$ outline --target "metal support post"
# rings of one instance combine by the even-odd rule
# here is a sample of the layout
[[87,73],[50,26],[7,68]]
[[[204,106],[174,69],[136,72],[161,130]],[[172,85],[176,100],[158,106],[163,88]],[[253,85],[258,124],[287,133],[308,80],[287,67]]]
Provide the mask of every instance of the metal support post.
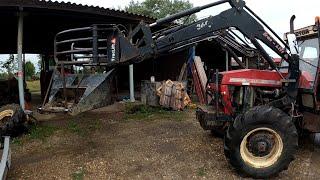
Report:
[[[133,75],[134,68],[133,64],[131,65],[129,65],[129,80],[130,84],[129,82],[130,88],[130,100],[131,102],[135,102],[134,86],[134,73]],[[129,27],[130,35],[132,31],[132,25],[130,25]]]
[[23,76],[24,72],[23,65],[23,60],[22,56],[23,50],[23,24],[24,26],[23,20],[24,20],[22,8],[19,13],[18,26],[18,33],[17,42],[18,66],[18,77],[19,93],[19,97],[20,105],[23,110],[25,110],[25,106],[24,91],[24,81]]
[[93,51],[92,53],[93,57],[93,61],[94,63],[98,63],[99,58],[98,55],[99,57],[98,46],[98,29],[97,25],[93,25],[92,32],[93,30]]
[[225,51],[226,53],[226,71],[229,71],[229,54],[227,50]]
[[61,67],[61,72],[63,80],[63,92],[65,103],[65,107],[66,109],[68,104],[67,100],[67,96],[66,81],[65,66],[62,62]]
[[131,102],[135,102],[134,89],[134,77],[133,73],[134,69],[133,65],[129,65],[129,73],[130,89],[130,100]]

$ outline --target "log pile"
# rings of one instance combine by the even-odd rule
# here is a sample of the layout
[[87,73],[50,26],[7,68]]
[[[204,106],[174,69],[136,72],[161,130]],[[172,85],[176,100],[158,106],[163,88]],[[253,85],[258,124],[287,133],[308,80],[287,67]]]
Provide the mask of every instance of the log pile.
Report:
[[157,93],[160,98],[159,104],[164,107],[173,109],[174,110],[182,110],[190,103],[191,103],[190,97],[188,95],[186,91],[186,86],[184,83],[180,82],[174,82],[170,80],[163,82],[161,86],[157,89]]

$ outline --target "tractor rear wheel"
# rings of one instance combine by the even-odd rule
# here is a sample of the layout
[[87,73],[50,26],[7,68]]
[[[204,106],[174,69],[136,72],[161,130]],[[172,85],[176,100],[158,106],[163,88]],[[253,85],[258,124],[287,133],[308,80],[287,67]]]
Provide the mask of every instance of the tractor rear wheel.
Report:
[[255,178],[268,178],[276,175],[283,170],[286,170],[291,162],[294,158],[294,155],[298,147],[298,136],[296,128],[290,117],[285,113],[279,109],[268,106],[257,106],[243,115],[238,116],[231,126],[230,125],[226,133],[224,141],[224,150],[226,156],[235,169],[245,174]]
[[24,112],[20,106],[15,104],[10,104],[12,105],[6,105],[0,108],[0,136],[13,136],[17,135],[22,128],[23,130],[24,122],[26,121],[26,117],[24,113]]

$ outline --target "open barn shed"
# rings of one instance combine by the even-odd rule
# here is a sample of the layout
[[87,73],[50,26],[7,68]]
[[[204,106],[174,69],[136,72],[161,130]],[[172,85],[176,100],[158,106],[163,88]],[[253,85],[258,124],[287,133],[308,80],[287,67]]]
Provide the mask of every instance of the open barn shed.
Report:
[[[0,30],[0,54],[13,54],[17,53],[26,54],[38,54],[42,55],[41,84],[41,93],[43,98],[49,83],[51,77],[54,46],[53,44],[55,36],[58,32],[68,29],[89,26],[93,24],[120,24],[125,25],[128,29],[133,28],[141,21],[148,23],[152,23],[156,19],[137,14],[128,13],[124,11],[78,4],[59,2],[32,0],[2,0],[0,3],[0,16],[2,28]],[[134,66],[134,79],[136,90],[139,90],[140,82],[153,76],[159,81],[170,79],[175,80],[179,75],[182,65],[186,62],[189,54],[186,50],[175,54],[161,57],[153,61],[146,61]],[[202,50],[197,51],[197,55],[203,56],[209,64],[221,64],[220,66],[224,67],[224,60],[220,63],[216,60],[226,57],[224,51],[216,44],[209,44],[209,46],[200,46]],[[129,86],[129,72],[128,67],[119,67],[118,72],[119,88],[128,94]]]

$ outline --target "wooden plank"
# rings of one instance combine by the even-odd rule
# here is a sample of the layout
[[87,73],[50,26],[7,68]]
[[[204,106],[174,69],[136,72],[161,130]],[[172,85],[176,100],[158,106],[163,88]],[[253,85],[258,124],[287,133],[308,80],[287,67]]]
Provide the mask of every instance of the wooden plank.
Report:
[[193,81],[196,92],[197,95],[201,104],[206,104],[206,98],[205,94],[206,94],[204,89],[203,88],[201,84],[200,79],[198,75],[197,69],[196,68],[194,63],[192,66],[192,71]]
[[178,80],[178,81],[182,82],[181,81],[185,80],[187,72],[187,63],[184,63],[181,69],[180,74]]
[[206,87],[208,79],[205,71],[203,62],[202,62],[200,57],[198,56],[196,56],[194,62],[198,75],[201,85],[203,90],[206,90]]

